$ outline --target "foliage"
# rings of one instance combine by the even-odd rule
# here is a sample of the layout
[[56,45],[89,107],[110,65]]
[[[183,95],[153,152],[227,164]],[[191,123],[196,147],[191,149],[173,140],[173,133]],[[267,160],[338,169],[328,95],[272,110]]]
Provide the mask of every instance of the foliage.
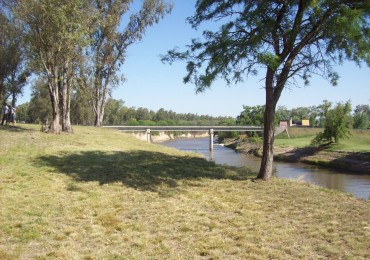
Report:
[[17,122],[28,123],[30,123],[30,121],[28,117],[27,113],[29,109],[29,102],[27,102],[22,104],[18,106],[17,106],[16,110]]
[[106,102],[113,88],[119,84],[124,78],[118,75],[121,66],[125,61],[128,47],[138,41],[142,40],[147,27],[154,25],[166,14],[171,11],[173,6],[161,0],[144,0],[139,11],[135,13],[130,9],[130,5],[132,5],[132,1],[126,0],[99,0],[93,2],[93,7],[98,15],[96,23],[91,34],[92,43],[89,49],[89,55],[90,57],[85,64],[84,75],[82,75],[85,79],[89,79],[91,86],[86,85],[86,87],[93,97],[92,99],[94,108],[95,122],[95,126],[101,126],[103,122]]
[[370,125],[370,106],[368,105],[357,105],[355,110],[354,119],[354,123],[353,127],[356,129],[365,129],[369,127]]
[[237,124],[239,125],[243,125],[262,126],[263,124],[264,113],[265,111],[265,106],[259,105],[255,106],[243,106],[243,110],[237,118]]
[[264,121],[264,139],[263,154],[259,178],[268,179],[272,176],[275,110],[277,104],[285,86],[296,82],[294,78],[299,77],[308,85],[310,76],[318,74],[330,80],[333,85],[337,84],[338,76],[331,66],[335,62],[342,62],[345,58],[359,63],[363,61],[370,66],[370,37],[369,20],[370,10],[368,1],[317,0],[281,1],[256,0],[250,1],[234,1],[198,0],[196,4],[196,12],[194,16],[189,18],[189,22],[197,29],[203,23],[216,21],[223,24],[218,31],[203,31],[204,40],[193,39],[186,51],[171,50],[162,60],[171,63],[176,60],[182,60],[187,62],[187,74],[184,78],[184,83],[193,82],[197,88],[197,92],[206,91],[216,79],[223,78],[228,84],[241,82],[246,75],[255,75],[261,67],[265,70],[266,107]]
[[78,62],[81,58],[81,50],[87,46],[89,42],[89,32],[94,17],[89,6],[89,1],[85,0],[56,0],[36,1],[20,0],[15,2],[13,11],[19,21],[23,24],[24,36],[28,51],[28,55],[33,71],[44,76],[47,80],[52,110],[52,120],[48,131],[55,133],[60,133],[60,121],[62,125],[62,131],[67,132],[72,132],[70,117],[70,101],[72,86],[76,83],[74,76],[76,72]]
[[23,89],[27,81],[27,79],[30,73],[26,67],[25,46],[23,45],[21,31],[19,26],[10,15],[7,15],[8,11],[0,6],[0,82],[0,103],[2,103],[11,97],[12,99],[11,105],[15,107],[18,96],[23,93]]
[[77,87],[73,90],[71,98],[71,120],[73,124],[80,125],[93,125],[94,119],[92,104],[91,98],[86,91],[79,87]]
[[46,121],[50,121],[52,118],[52,110],[50,104],[50,97],[49,92],[47,86],[47,79],[40,77],[36,81],[32,82],[31,87],[31,98],[28,107],[27,113],[28,119],[30,123],[41,123]]
[[340,139],[345,138],[349,138],[351,129],[353,124],[353,120],[351,116],[351,105],[349,101],[344,104],[338,103],[333,109],[327,108],[325,115],[325,127],[323,132],[318,133],[312,142],[313,144],[330,143],[339,143]]

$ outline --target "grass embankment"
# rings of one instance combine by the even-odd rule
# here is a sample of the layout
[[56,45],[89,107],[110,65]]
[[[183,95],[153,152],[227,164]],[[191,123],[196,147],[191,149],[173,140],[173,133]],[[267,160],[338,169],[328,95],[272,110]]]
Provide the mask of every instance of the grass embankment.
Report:
[[74,135],[53,135],[40,133],[37,126],[23,126],[19,128],[0,128],[1,149],[0,158],[0,259],[154,259],[236,259],[349,258],[364,259],[370,257],[370,202],[357,199],[349,195],[312,186],[308,184],[279,179],[266,182],[253,180],[254,175],[247,170],[215,165],[196,156],[136,140],[129,135],[112,130],[76,126]]
[[[282,147],[291,147],[300,148],[310,146],[311,142],[314,138],[318,132],[323,131],[323,129],[313,128],[289,128],[289,132],[290,138],[284,133],[276,137],[275,141],[275,145]],[[352,130],[350,138],[345,138],[341,139],[339,144],[333,144],[326,149],[332,151],[353,152],[370,152],[370,130]]]
[[299,161],[311,164],[319,165],[343,171],[357,173],[370,174],[370,130],[352,130],[350,138],[342,138],[339,144],[334,144],[324,147],[316,147],[310,145],[316,134],[324,129],[300,128],[289,128],[290,139],[284,134],[282,134],[275,139],[275,157],[280,160],[295,161]]

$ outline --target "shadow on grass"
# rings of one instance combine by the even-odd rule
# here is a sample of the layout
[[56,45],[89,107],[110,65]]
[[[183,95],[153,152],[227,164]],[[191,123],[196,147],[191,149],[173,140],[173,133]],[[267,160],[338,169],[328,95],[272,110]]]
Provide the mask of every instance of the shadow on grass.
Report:
[[0,125],[0,131],[15,132],[29,132],[34,130],[27,128],[26,128],[22,126],[18,126],[17,124],[17,126],[7,125]]
[[255,178],[255,174],[246,168],[240,168],[220,166],[201,158],[191,157],[173,156],[157,152],[144,151],[118,152],[89,151],[80,153],[67,154],[60,156],[47,156],[39,157],[37,163],[41,166],[51,166],[61,173],[73,177],[76,181],[86,182],[97,181],[102,185],[110,183],[120,182],[126,186],[141,190],[157,191],[159,186],[164,184],[170,187],[176,187],[179,180],[192,180],[201,178],[218,179],[244,180]]

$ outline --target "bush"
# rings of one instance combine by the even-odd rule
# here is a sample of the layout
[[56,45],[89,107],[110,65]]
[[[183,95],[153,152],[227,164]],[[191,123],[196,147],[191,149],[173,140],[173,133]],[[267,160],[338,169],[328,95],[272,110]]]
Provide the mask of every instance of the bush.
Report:
[[338,103],[336,107],[332,109],[328,109],[325,114],[325,127],[323,132],[319,132],[316,136],[312,141],[312,144],[317,145],[315,144],[332,143],[334,142],[339,144],[339,140],[345,137],[347,138],[351,135],[350,131],[353,125],[353,120],[351,116],[351,105],[349,101],[344,104]]

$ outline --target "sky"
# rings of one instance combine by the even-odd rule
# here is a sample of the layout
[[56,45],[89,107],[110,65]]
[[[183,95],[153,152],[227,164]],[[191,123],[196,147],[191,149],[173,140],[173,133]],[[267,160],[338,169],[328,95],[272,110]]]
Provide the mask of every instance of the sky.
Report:
[[[220,80],[214,83],[212,88],[203,93],[195,94],[195,85],[183,83],[183,78],[186,74],[186,64],[182,62],[176,62],[171,65],[162,63],[159,57],[175,47],[185,51],[185,45],[190,44],[192,38],[200,38],[202,31],[194,29],[186,22],[186,18],[193,15],[195,11],[195,0],[174,0],[174,6],[172,13],[168,15],[157,24],[149,28],[141,41],[129,47],[126,61],[122,68],[126,81],[113,91],[113,99],[122,99],[127,107],[141,107],[156,111],[162,108],[179,113],[191,113],[201,115],[224,116],[237,117],[243,109],[243,105],[252,106],[265,104],[264,77],[263,70],[256,76],[250,76],[237,85],[228,86],[224,81]],[[334,103],[351,101],[353,107],[360,104],[370,104],[370,69],[365,65],[360,68],[356,64],[347,62],[336,68],[340,77],[338,86],[334,87],[326,80],[318,76],[312,77],[309,86],[302,85],[284,90],[277,106],[285,106],[289,109],[300,107],[316,106],[327,100]],[[30,97],[29,89],[27,89],[23,97],[19,100],[19,104],[29,101]]]

